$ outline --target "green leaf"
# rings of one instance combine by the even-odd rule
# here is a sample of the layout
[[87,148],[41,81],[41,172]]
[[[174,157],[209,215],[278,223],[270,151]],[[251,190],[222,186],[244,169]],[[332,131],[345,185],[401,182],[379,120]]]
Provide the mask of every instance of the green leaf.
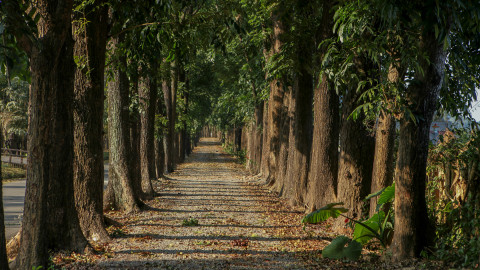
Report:
[[365,197],[364,201],[366,201],[372,198],[379,196],[386,188],[384,188],[374,193],[369,194],[367,197]]
[[354,232],[353,236],[354,240],[362,244],[365,244],[373,238],[378,238],[379,236],[378,232],[380,231],[380,227],[383,222],[385,218],[385,212],[381,211],[374,215],[369,219],[365,221],[361,222],[355,224]]
[[335,218],[337,217],[342,213],[344,213],[348,211],[348,209],[341,207],[334,207],[339,205],[343,205],[343,201],[338,203],[332,203],[325,206],[309,214],[303,218],[301,222],[304,223],[309,223],[313,224],[318,223],[322,221],[324,221],[331,217]]
[[385,188],[385,190],[381,193],[379,198],[377,202],[377,211],[383,205],[392,201],[393,201],[395,194],[395,183],[394,183],[390,186]]
[[343,259],[345,258],[351,260],[358,260],[361,254],[362,249],[362,245],[358,242],[352,240],[345,236],[339,236],[332,241],[331,244],[325,247],[322,252],[322,256],[326,258],[337,259]]

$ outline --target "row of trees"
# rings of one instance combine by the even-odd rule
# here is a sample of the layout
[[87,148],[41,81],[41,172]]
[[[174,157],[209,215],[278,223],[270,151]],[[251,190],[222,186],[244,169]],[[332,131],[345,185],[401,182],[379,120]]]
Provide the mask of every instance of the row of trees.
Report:
[[[376,212],[375,200],[369,204],[363,200],[367,195],[388,186],[394,181],[396,185],[394,235],[391,247],[394,261],[419,256],[426,247],[431,245],[435,235],[434,224],[427,214],[426,193],[426,172],[430,125],[437,110],[456,116],[466,116],[479,84],[479,4],[471,1],[409,1],[400,3],[388,1],[296,1],[241,1],[242,5],[235,21],[238,26],[236,40],[230,43],[232,57],[244,54],[243,62],[248,70],[263,71],[259,77],[252,74],[247,80],[254,103],[249,112],[237,106],[237,118],[224,112],[231,104],[242,104],[242,92],[237,89],[238,99],[229,102],[219,99],[218,108],[223,111],[218,119],[212,119],[212,123],[226,131],[227,142],[246,151],[247,166],[254,174],[258,173],[272,189],[293,205],[304,206],[309,212],[332,202],[343,202],[349,210],[348,216],[362,218]],[[266,80],[268,97],[261,99],[257,86]],[[399,137],[395,146],[396,124],[399,124]],[[240,73],[237,81],[244,81]],[[260,69],[253,63],[261,63]]]
[[[211,74],[212,62],[198,56],[197,51],[209,47],[214,37],[215,17],[223,17],[225,12],[214,12],[214,3],[183,1],[106,1],[43,0],[39,1],[2,1],[1,6],[3,35],[14,41],[7,48],[19,48],[25,52],[30,71],[29,77],[30,83],[28,115],[28,144],[29,156],[26,195],[20,240],[20,249],[13,268],[26,269],[47,264],[50,250],[86,251],[94,244],[106,242],[110,238],[104,227],[109,221],[103,215],[103,210],[117,210],[129,212],[142,211],[146,202],[155,195],[151,181],[171,172],[191,151],[196,137],[210,111],[212,94],[205,94],[212,89],[205,87],[204,74]],[[104,192],[103,139],[108,136],[109,158],[109,182]],[[4,229],[1,229],[1,269],[8,269],[5,248]]]
[[[479,5],[473,1],[408,1],[402,4],[388,1],[288,1],[266,0],[191,1],[41,0],[39,1],[1,1],[2,20],[15,45],[27,54],[30,68],[28,144],[29,158],[25,207],[21,235],[21,248],[16,260],[16,268],[23,269],[46,264],[49,250],[83,251],[90,243],[108,241],[103,213],[104,208],[133,212],[141,210],[147,200],[154,196],[151,181],[174,169],[191,150],[200,129],[207,123],[233,135],[237,146],[246,149],[248,168],[255,174],[259,173],[268,185],[291,203],[313,210],[333,201],[343,201],[350,210],[350,216],[362,217],[365,211],[363,197],[396,181],[394,259],[399,260],[419,255],[432,238],[425,200],[425,169],[428,150],[428,131],[434,112],[440,107],[454,114],[464,113],[475,94],[474,90],[478,83]],[[103,192],[103,141],[105,129],[108,133],[109,159],[109,184]],[[395,122],[401,123],[398,151],[394,148]],[[2,266],[6,266],[6,257],[0,248]]]

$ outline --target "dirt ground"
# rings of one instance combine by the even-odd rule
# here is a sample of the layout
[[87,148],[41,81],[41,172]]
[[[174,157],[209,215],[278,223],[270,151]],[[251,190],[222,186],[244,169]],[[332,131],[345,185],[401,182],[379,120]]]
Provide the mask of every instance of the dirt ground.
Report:
[[159,195],[153,200],[146,203],[152,208],[135,215],[126,215],[116,212],[107,213],[108,216],[122,223],[121,227],[110,227],[109,231],[113,239],[110,243],[97,248],[97,254],[87,256],[75,254],[57,256],[52,259],[56,267],[70,269],[321,269],[387,268],[389,266],[380,262],[376,253],[366,254],[360,262],[353,263],[321,259],[321,249],[328,244],[334,236],[325,225],[310,225],[304,229],[300,221],[304,213],[287,207],[285,203],[265,188],[254,183],[259,180],[249,176],[242,165],[237,163],[234,158],[224,153],[219,143],[213,138],[203,138],[190,157],[173,173],[168,175],[168,180],[155,181],[154,186]]

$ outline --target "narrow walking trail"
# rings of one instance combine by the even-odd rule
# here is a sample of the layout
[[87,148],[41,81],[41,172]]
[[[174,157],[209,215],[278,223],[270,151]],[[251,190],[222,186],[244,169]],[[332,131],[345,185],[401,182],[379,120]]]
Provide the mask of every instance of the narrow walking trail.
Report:
[[101,255],[79,256],[56,258],[56,263],[61,265],[63,260],[66,268],[77,269],[85,268],[92,269],[277,269],[301,269],[318,268],[318,255],[321,249],[330,239],[323,240],[313,229],[303,230],[300,220],[304,213],[287,208],[283,202],[265,189],[253,184],[241,164],[236,163],[232,157],[224,153],[218,141],[213,138],[203,138],[191,156],[173,173],[168,175],[168,180],[155,181],[154,186],[159,195],[147,204],[152,208],[135,215],[123,215],[117,212],[106,213],[110,217],[120,222],[124,226],[108,228],[114,241],[102,247],[98,247]]

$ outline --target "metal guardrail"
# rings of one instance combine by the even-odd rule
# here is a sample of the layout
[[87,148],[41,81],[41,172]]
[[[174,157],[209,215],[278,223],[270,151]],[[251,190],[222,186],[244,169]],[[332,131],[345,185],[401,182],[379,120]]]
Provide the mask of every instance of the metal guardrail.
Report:
[[2,162],[11,164],[15,166],[26,167],[27,163],[27,151],[25,150],[17,149],[1,148],[1,150]]

